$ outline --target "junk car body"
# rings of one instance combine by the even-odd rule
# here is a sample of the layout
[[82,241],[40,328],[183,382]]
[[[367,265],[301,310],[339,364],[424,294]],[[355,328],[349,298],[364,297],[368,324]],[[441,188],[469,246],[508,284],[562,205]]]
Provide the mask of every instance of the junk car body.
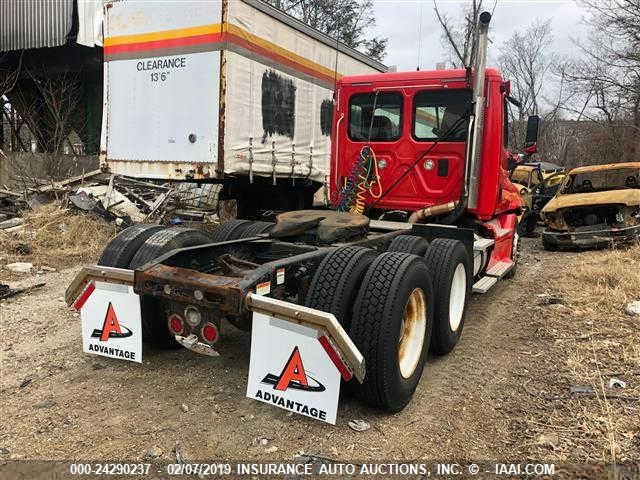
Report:
[[544,208],[542,212],[546,227],[543,237],[543,245],[548,249],[567,247],[580,248],[597,248],[640,238],[640,162],[625,163],[580,167],[570,171],[555,196]]

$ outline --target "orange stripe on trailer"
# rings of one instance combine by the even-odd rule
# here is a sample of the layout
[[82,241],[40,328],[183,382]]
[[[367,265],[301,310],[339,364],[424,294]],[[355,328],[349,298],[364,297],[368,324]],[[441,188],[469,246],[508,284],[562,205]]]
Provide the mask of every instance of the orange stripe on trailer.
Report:
[[[250,51],[300,72],[320,79],[328,83],[333,83],[335,79],[342,77],[332,70],[253,34],[241,28],[231,24],[226,25],[225,31],[221,31],[220,24],[136,35],[105,38],[104,47],[105,56],[115,56],[119,54],[133,52],[146,52],[150,51],[209,44],[217,44],[227,42]],[[157,56],[163,56],[160,51]],[[216,51],[217,47],[211,49]]]
[[73,308],[78,311],[79,311],[86,302],[95,289],[95,285],[94,282],[90,282],[86,288],[76,300],[73,305]]
[[346,382],[352,379],[353,375],[344,362],[331,343],[325,335],[321,335],[318,340],[340,373],[342,377]]
[[218,43],[222,41],[222,34],[217,33],[213,34],[208,34],[179,38],[175,38],[158,40],[135,43],[123,44],[115,45],[103,48],[105,55],[112,55],[127,52],[155,50],[159,50],[185,46],[189,46],[210,43]]
[[125,35],[105,38],[104,43],[104,48],[118,45],[138,43],[144,43],[165,40],[220,33],[222,30],[222,24],[209,24],[200,26],[147,33],[139,34]]

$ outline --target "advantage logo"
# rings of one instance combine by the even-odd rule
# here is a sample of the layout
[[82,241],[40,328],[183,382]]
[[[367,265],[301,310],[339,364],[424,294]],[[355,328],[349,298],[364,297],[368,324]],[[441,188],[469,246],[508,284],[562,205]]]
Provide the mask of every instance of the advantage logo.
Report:
[[111,338],[126,338],[132,336],[133,332],[125,326],[121,326],[115,313],[115,311],[111,302],[109,302],[103,325],[101,330],[97,329],[94,329],[91,335],[92,338],[98,338],[103,342],[107,341]]
[[[325,391],[325,386],[315,379],[307,375],[304,368],[298,346],[295,346],[288,360],[279,376],[270,373],[263,378],[262,383],[273,385],[275,390],[286,391],[288,388],[312,392],[321,392]],[[314,385],[309,385],[309,378],[313,381]]]
[[289,322],[256,312],[253,312],[251,352],[247,388],[247,397],[286,410],[335,425],[341,378],[340,373],[318,339],[318,330],[302,325],[294,325]]

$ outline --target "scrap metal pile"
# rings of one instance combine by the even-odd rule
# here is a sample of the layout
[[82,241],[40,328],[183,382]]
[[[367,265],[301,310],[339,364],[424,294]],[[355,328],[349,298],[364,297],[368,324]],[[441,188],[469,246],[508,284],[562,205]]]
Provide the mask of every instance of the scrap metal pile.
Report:
[[63,207],[87,213],[124,226],[142,222],[147,223],[177,224],[199,222],[217,223],[217,201],[219,185],[188,183],[155,183],[125,176],[104,174],[100,169],[88,173],[49,183],[20,179],[15,183],[21,187],[10,189],[6,185],[0,186],[0,230],[8,232],[19,230],[22,223],[21,212],[57,200]]

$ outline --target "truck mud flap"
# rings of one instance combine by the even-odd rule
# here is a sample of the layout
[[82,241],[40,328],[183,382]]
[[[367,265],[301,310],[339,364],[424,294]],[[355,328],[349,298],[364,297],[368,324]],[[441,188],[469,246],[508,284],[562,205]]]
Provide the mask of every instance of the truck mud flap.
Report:
[[356,346],[339,323],[333,314],[260,295],[249,293],[246,298],[246,304],[249,310],[296,324],[303,325],[321,331],[319,341],[323,346],[345,380],[350,380],[353,375],[360,383],[364,380],[366,368],[364,358]]

